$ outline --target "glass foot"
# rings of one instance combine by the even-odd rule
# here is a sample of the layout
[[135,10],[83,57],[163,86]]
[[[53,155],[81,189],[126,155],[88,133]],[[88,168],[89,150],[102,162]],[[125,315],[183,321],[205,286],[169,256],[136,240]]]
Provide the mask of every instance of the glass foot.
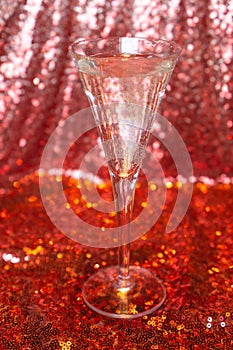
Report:
[[83,297],[86,304],[94,311],[102,315],[114,318],[121,318],[130,319],[143,316],[151,313],[158,309],[163,303],[166,297],[166,291],[162,282],[156,277],[154,273],[146,269],[139,267],[130,266],[130,285],[129,283],[124,287],[119,287],[118,276],[119,268],[117,267],[111,267],[101,270],[89,278],[85,283],[83,287]]

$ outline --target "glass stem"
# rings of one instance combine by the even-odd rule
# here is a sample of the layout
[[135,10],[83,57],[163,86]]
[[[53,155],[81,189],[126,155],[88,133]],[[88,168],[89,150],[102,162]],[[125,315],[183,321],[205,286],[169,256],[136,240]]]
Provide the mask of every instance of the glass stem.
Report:
[[118,258],[119,271],[118,278],[118,288],[126,288],[130,286],[129,266],[130,264],[130,248],[131,234],[130,223],[132,219],[132,215],[134,202],[134,196],[138,173],[126,178],[122,178],[115,175],[110,172],[112,183],[114,197],[116,210],[116,214],[117,224],[119,232],[118,239],[119,239]]

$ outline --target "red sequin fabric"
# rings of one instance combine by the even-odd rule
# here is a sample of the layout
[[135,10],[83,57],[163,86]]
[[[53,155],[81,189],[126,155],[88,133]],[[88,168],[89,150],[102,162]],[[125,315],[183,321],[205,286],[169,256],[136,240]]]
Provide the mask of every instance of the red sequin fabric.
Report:
[[[84,0],[77,1],[59,0],[7,0],[0,3],[0,182],[0,350],[100,349],[219,350],[233,349],[233,227],[232,223],[233,203],[233,113],[232,109],[233,93],[232,65],[233,49],[233,0],[209,0],[205,1],[183,0],[124,1]],[[182,222],[169,234],[164,233],[167,220],[174,206],[180,184],[176,177],[174,165],[166,149],[158,141],[155,148],[166,176],[167,195],[162,214],[154,226],[139,239],[132,243],[132,264],[151,269],[163,280],[167,291],[167,298],[164,304],[156,313],[130,321],[108,319],[95,314],[83,302],[81,292],[82,285],[89,276],[100,269],[116,263],[116,249],[100,249],[84,246],[66,237],[51,223],[42,204],[38,180],[38,171],[42,152],[52,132],[72,114],[87,107],[87,101],[76,69],[68,52],[69,45],[78,37],[104,37],[126,35],[160,38],[177,41],[183,50],[168,86],[159,112],[170,121],[186,144],[193,164],[193,194],[189,208]],[[74,191],[78,188],[77,180],[65,175],[63,180],[68,206],[76,208],[80,205],[87,206],[82,218],[90,221],[90,205]],[[88,134],[82,144],[71,148],[65,163],[66,169],[74,169],[78,162],[75,155],[78,149],[83,154],[94,139]],[[138,184],[135,209],[143,208],[146,196],[144,184]],[[98,185],[102,196],[108,196],[110,184],[106,182]],[[100,227],[108,226],[109,222],[101,216],[94,219]],[[93,186],[92,180],[87,178],[87,186]],[[62,180],[56,174],[56,181]]]

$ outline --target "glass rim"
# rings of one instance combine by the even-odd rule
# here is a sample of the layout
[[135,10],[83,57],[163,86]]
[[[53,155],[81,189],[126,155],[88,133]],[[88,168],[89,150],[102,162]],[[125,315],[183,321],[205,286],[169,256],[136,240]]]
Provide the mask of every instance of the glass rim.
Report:
[[[84,48],[87,48],[88,44],[94,44],[100,42],[107,42],[111,43],[116,42],[116,43],[124,40],[129,42],[129,40],[138,41],[136,42],[144,41],[149,43],[154,46],[159,43],[167,45],[167,53],[166,57],[169,58],[169,57],[178,58],[182,50],[182,48],[179,44],[172,40],[168,40],[161,38],[156,39],[152,37],[130,36],[110,36],[105,38],[101,37],[89,38],[77,38],[69,47],[69,52],[73,58],[92,58],[100,62],[108,56],[104,56],[99,57],[94,54],[85,54]],[[157,53],[154,51],[149,51],[144,53],[149,54],[154,56],[152,57],[161,57],[161,52]],[[100,48],[98,53],[102,53],[101,48]],[[141,52],[138,52],[139,57]],[[81,48],[83,48],[82,53],[81,52]],[[168,48],[170,48],[170,53],[168,49]],[[77,49],[80,49],[79,53]]]

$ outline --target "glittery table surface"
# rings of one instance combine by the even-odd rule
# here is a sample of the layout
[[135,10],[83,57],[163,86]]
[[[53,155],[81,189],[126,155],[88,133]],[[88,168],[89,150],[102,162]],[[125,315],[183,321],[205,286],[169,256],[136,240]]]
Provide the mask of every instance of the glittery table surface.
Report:
[[[154,227],[144,236],[132,243],[132,264],[139,265],[152,270],[163,280],[167,291],[167,298],[163,306],[156,312],[148,316],[130,321],[114,320],[100,316],[91,311],[83,302],[81,292],[82,285],[89,275],[104,267],[116,264],[116,250],[85,247],[67,238],[55,228],[46,214],[40,198],[37,174],[31,174],[18,181],[14,181],[2,197],[1,223],[0,260],[1,267],[0,284],[1,335],[0,344],[1,349],[144,349],[231,349],[233,345],[233,283],[232,232],[233,186],[229,184],[218,184],[211,186],[201,183],[195,183],[191,205],[182,223],[171,234],[164,234],[164,226],[176,196],[176,186],[169,187],[166,204],[166,209]],[[75,180],[68,178],[64,180],[67,192],[71,189]],[[136,206],[140,206],[143,189],[139,190]]]
[[[0,1],[0,197],[0,350],[75,349],[122,349],[197,350],[220,349],[231,350],[233,346],[233,256],[232,252],[233,238],[232,216],[233,208],[233,149],[232,86],[233,0],[181,1],[154,1],[54,0]],[[167,180],[166,202],[161,216],[148,233],[132,243],[132,263],[152,270],[163,280],[167,290],[167,298],[163,306],[154,314],[131,321],[113,320],[98,316],[86,307],[82,299],[81,290],[84,281],[93,273],[106,266],[116,264],[116,250],[87,247],[71,240],[61,233],[50,221],[42,204],[38,182],[38,170],[42,152],[51,134],[60,123],[87,106],[80,80],[68,53],[68,46],[78,37],[129,35],[160,37],[175,41],[182,45],[183,51],[168,86],[160,111],[177,130],[187,146],[193,165],[193,196],[188,210],[180,225],[169,234],[165,233],[166,223],[174,205],[180,183],[176,178],[177,173],[169,153],[162,144],[156,141],[151,149],[160,161]],[[74,196],[75,178],[64,177],[63,182],[69,206],[85,205],[85,201],[80,201]],[[77,152],[80,143],[70,149],[65,166],[74,170],[78,165]],[[140,211],[146,197],[143,186],[138,186],[136,208]],[[84,153],[92,143],[92,138],[84,137],[81,148]],[[103,196],[108,196],[109,186],[108,182],[99,189]],[[106,218],[98,217],[100,226],[109,224]],[[83,211],[84,219],[91,221],[92,217],[88,211]]]

